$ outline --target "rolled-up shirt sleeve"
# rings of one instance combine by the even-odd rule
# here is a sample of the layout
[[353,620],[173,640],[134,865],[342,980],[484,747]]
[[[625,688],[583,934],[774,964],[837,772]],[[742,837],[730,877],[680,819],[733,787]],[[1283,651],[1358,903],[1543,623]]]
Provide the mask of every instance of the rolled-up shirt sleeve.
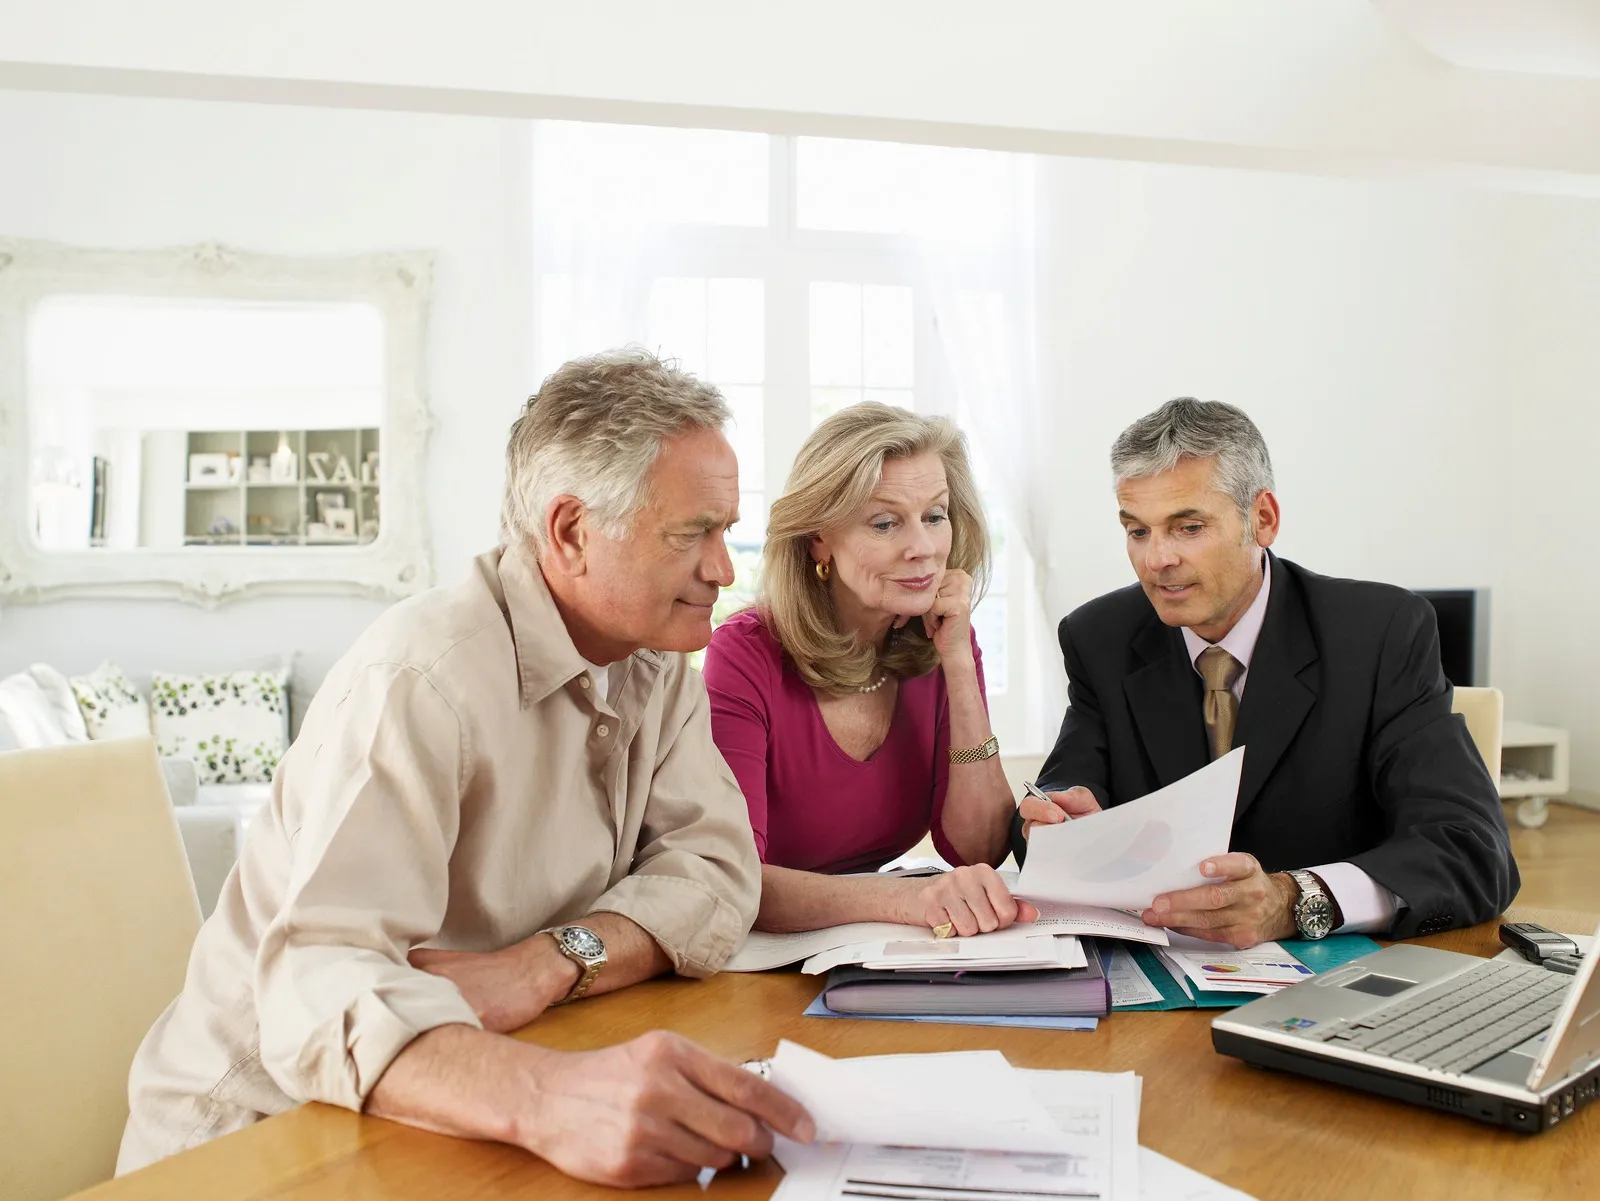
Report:
[[409,1042],[428,1029],[451,1023],[482,1024],[452,982],[410,967],[409,950],[438,934],[448,903],[448,865],[458,832],[464,754],[462,724],[451,706],[415,668],[379,663],[357,673],[321,743],[284,765],[285,824],[295,848],[283,904],[264,932],[254,966],[262,1064],[280,1088],[296,1101],[317,1100],[359,1110],[376,1081]]
[[756,916],[760,894],[760,864],[745,803],[735,778],[712,739],[709,702],[699,673],[685,668],[667,708],[670,714],[683,714],[674,735],[669,721],[663,733],[631,873],[608,889],[593,907],[596,912],[613,912],[628,918],[649,933],[670,958],[677,974],[701,978],[715,973],[744,940]]

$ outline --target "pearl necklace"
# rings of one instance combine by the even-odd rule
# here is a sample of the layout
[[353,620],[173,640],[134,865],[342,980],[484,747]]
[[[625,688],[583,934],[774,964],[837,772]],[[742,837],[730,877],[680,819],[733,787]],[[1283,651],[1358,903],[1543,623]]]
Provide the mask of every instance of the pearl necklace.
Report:
[[865,686],[858,686],[858,692],[863,693],[870,693],[874,692],[883,686],[889,680],[889,673],[885,672],[875,683]]

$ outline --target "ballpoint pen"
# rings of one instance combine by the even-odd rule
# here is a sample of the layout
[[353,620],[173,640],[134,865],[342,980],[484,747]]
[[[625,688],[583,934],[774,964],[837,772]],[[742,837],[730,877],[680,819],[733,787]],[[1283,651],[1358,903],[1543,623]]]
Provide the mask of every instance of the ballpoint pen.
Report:
[[[1055,805],[1055,802],[1034,784],[1024,780],[1023,787],[1028,794],[1049,804]],[[1072,820],[1072,815],[1064,809],[1060,809],[1066,820]]]

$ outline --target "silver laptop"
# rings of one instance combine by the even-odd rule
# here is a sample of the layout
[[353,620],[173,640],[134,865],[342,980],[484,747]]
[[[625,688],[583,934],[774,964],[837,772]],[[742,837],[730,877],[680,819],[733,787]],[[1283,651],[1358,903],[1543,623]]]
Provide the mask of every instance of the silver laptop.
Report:
[[1214,1049],[1257,1066],[1285,1070],[1462,1115],[1529,1134],[1550,1129],[1596,1099],[1600,1083],[1600,945],[1597,940],[1573,977],[1520,961],[1494,960],[1417,945],[1397,944],[1219,1016],[1212,1023]]

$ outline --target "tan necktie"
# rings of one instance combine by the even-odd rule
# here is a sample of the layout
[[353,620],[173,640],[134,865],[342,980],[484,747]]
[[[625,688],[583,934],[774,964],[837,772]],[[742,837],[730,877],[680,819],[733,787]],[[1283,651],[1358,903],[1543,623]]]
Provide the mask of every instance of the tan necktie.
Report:
[[1231,751],[1239,703],[1231,689],[1243,670],[1243,665],[1220,646],[1210,646],[1199,655],[1197,665],[1205,686],[1203,714],[1213,761]]

